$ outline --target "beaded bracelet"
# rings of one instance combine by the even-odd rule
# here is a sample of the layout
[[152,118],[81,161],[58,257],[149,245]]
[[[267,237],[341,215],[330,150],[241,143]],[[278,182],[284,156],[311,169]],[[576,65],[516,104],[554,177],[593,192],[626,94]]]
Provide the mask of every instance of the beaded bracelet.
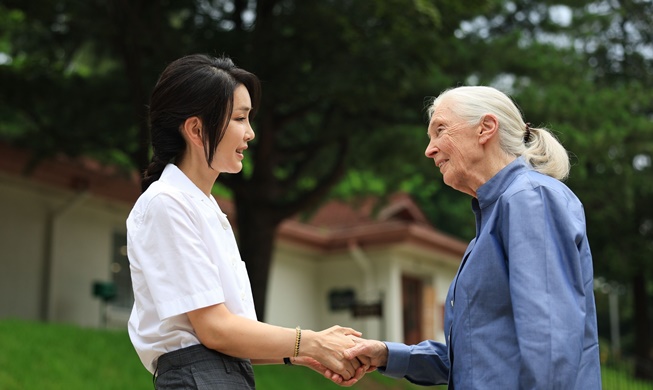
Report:
[[294,357],[298,357],[300,347],[301,337],[301,330],[300,326],[297,326],[296,329],[296,339],[294,353]]

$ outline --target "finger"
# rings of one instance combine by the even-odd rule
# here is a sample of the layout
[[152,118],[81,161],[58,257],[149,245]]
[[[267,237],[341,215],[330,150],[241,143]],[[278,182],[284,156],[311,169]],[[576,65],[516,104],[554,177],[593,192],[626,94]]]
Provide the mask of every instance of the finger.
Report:
[[344,351],[343,350],[343,355],[348,359],[350,360],[360,355],[364,355],[365,348],[366,348],[364,344],[360,343],[356,343],[354,346],[349,348]]
[[333,373],[331,377],[331,380],[339,384],[345,381],[343,377],[335,373]]
[[372,365],[372,361],[370,357],[363,355],[359,355],[355,357],[361,362],[361,365],[371,366]]
[[358,382],[358,379],[354,378],[351,379],[346,381],[342,381],[342,382],[338,384],[343,387],[349,387]]
[[350,335],[354,335],[358,337],[362,336],[362,333],[352,328],[344,327],[343,328],[339,329],[345,333],[343,334]]
[[337,384],[340,384],[344,382],[344,379],[339,375],[330,371],[331,370],[327,370],[324,374],[324,376],[327,380],[328,379]]
[[369,367],[364,365],[363,365],[359,367],[356,372],[353,379],[359,380],[369,371],[367,371]]

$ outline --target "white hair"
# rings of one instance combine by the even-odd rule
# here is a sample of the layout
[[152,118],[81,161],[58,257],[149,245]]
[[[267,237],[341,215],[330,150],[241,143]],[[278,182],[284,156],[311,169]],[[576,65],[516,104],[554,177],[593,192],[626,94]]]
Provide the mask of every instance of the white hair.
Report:
[[[569,157],[564,147],[552,133],[545,127],[535,128],[525,123],[519,109],[509,96],[494,88],[485,86],[463,86],[446,90],[434,99],[428,110],[429,120],[437,107],[445,98],[450,104],[453,111],[471,125],[479,124],[485,114],[493,114],[498,118],[499,128],[499,143],[502,150],[509,155],[517,157],[523,156],[530,165],[537,171],[560,180],[567,178],[570,168]],[[527,128],[530,134],[527,138]]]

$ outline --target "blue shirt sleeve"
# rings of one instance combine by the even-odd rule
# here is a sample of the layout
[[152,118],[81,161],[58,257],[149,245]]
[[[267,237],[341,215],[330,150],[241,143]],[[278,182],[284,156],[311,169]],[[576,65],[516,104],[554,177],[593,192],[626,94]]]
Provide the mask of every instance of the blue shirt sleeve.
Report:
[[520,357],[519,387],[532,389],[559,388],[574,388],[582,355],[586,313],[585,300],[587,284],[592,282],[591,270],[583,269],[581,250],[586,239],[584,215],[580,202],[559,189],[543,186],[538,186],[514,193],[504,205],[502,227],[504,248],[507,252],[511,298]]
[[388,359],[386,367],[381,367],[377,370],[384,375],[398,379],[405,378],[409,381],[416,384],[426,386],[431,385],[448,384],[449,362],[446,345],[431,340],[427,340],[415,345],[409,346],[401,343],[389,342],[385,342],[388,349]]

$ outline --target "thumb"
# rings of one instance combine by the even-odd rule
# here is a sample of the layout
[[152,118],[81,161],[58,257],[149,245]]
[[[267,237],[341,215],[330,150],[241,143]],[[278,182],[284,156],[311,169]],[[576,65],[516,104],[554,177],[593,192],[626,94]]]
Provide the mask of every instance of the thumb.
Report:
[[344,356],[349,360],[351,360],[355,358],[359,355],[363,353],[365,348],[363,344],[357,343],[357,344],[343,351]]

